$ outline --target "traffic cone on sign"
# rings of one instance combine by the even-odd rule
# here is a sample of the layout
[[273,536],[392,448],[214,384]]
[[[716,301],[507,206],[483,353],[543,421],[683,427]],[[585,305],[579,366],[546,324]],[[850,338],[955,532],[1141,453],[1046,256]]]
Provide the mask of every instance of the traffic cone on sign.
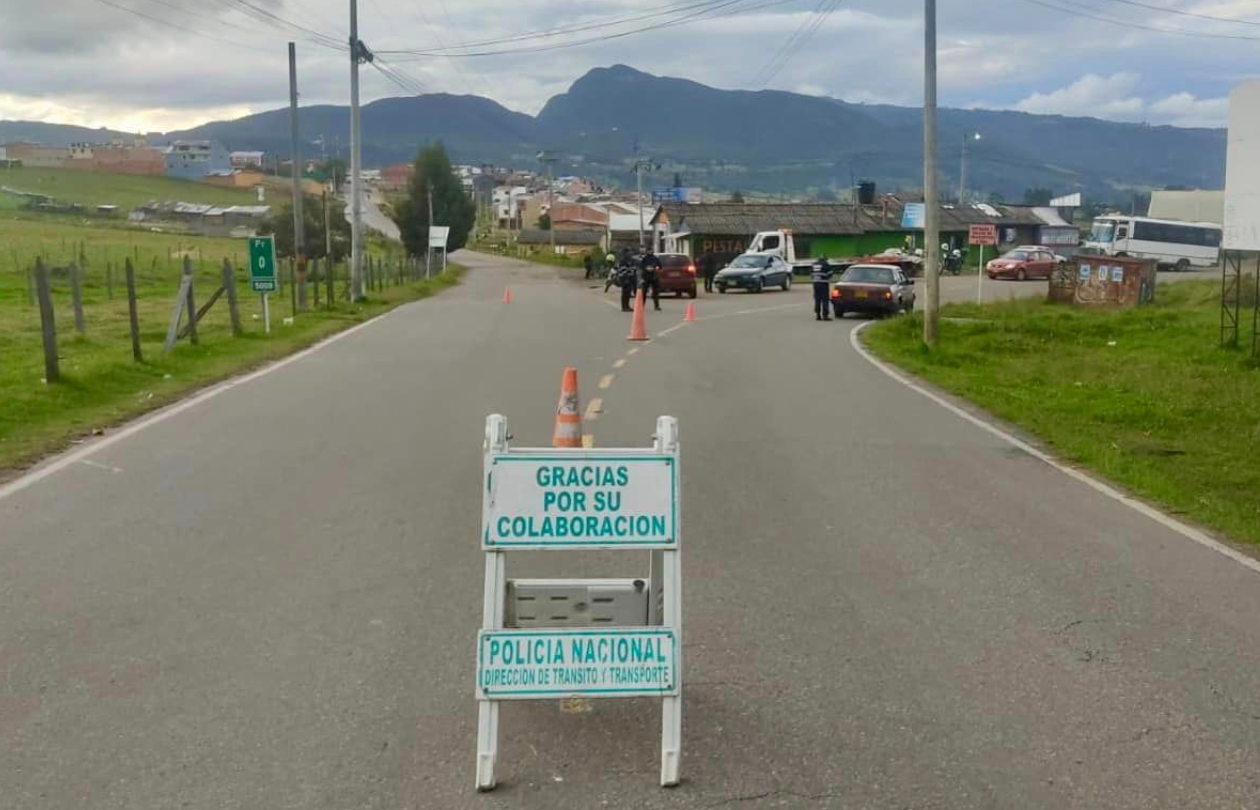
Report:
[[633,341],[647,341],[645,318],[645,296],[644,292],[641,288],[636,295],[632,319],[632,324],[630,333],[627,339]]
[[688,303],[685,312],[684,322],[694,322],[696,319],[695,308],[693,303]]
[[509,287],[505,287],[505,290],[503,296],[503,304],[512,304],[512,295]]
[[579,448],[583,445],[577,377],[577,370],[572,367],[565,367],[562,377],[562,381],[553,434],[553,447],[562,448]]

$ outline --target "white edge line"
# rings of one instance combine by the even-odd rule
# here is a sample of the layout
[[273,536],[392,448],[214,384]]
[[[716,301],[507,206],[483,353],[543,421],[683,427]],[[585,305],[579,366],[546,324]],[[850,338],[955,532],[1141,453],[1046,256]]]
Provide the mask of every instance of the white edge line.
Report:
[[282,358],[242,376],[231,378],[213,386],[187,399],[177,402],[129,424],[112,434],[86,446],[55,458],[51,461],[7,483],[0,486],[0,500],[7,498],[73,464],[128,438],[141,431],[193,408],[219,395],[300,360],[383,319],[407,306],[403,304],[366,321],[332,335],[296,353]]
[[1178,520],[1079,469],[1068,466],[1041,450],[947,400],[917,383],[874,356],[861,344],[858,334],[872,322],[866,322],[850,331],[850,343],[860,356],[888,376],[965,420],[1027,453],[1064,474],[1195,542],[1221,554],[1255,572],[1260,573],[1260,561],[1246,555],[1216,540],[1200,530]]

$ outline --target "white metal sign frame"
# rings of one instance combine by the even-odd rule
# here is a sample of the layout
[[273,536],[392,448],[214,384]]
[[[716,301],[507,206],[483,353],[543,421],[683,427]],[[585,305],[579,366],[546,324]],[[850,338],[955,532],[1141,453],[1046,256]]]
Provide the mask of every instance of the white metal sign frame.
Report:
[[[498,731],[500,700],[570,697],[621,697],[633,695],[657,695],[661,698],[662,728],[660,785],[676,786],[680,779],[682,699],[682,661],[681,564],[679,553],[681,529],[678,509],[679,467],[678,423],[673,417],[663,416],[657,419],[653,448],[602,450],[515,450],[523,458],[545,456],[570,462],[611,457],[670,463],[671,544],[567,544],[563,548],[650,548],[648,626],[517,630],[505,628],[507,582],[505,557],[509,551],[553,546],[485,545],[483,620],[478,640],[478,727],[476,785],[479,791],[492,790],[496,785],[495,771],[498,751]],[[592,673],[590,682],[550,685],[540,694],[527,694],[529,685],[507,684],[524,688],[505,691],[482,688],[484,646],[497,639],[502,643],[534,641],[528,651],[520,655],[525,659],[546,658],[548,646],[538,644],[542,639],[572,640],[585,637],[615,640],[637,636],[656,640],[649,655],[641,644],[639,658],[630,663],[641,668],[629,674]],[[515,453],[509,447],[507,420],[501,414],[487,416],[484,450],[484,484],[486,491],[482,538],[487,539],[494,468]],[[640,679],[642,666],[666,667],[668,684],[650,681],[609,686],[609,678],[627,680]],[[615,649],[610,653],[595,652],[595,658],[621,656]],[[517,679],[517,675],[504,675],[505,680]]]

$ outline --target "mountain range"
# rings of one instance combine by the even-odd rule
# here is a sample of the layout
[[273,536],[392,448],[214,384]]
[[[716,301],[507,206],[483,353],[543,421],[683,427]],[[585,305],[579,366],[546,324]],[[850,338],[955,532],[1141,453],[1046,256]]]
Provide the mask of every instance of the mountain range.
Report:
[[[455,162],[490,163],[532,169],[541,150],[557,158],[556,173],[579,173],[624,185],[633,183],[635,153],[651,159],[653,174],[644,181],[649,186],[670,185],[676,172],[685,185],[714,189],[819,195],[845,194],[856,180],[873,179],[881,189],[915,189],[922,186],[922,113],[918,108],[862,104],[781,91],[722,90],[684,79],[656,76],[622,65],[592,69],[531,117],[479,96],[437,94],[377,100],[362,107],[364,165],[375,166],[411,159],[420,145],[441,140]],[[1057,194],[1083,190],[1089,200],[1124,201],[1136,190],[1167,187],[1222,188],[1224,180],[1226,133],[1221,129],[1183,128],[996,110],[940,109],[938,151],[944,193],[956,193],[964,136],[968,136],[967,190],[1018,201],[1029,187],[1044,187]],[[284,108],[168,133],[152,141],[212,137],[230,148],[288,154],[289,112]],[[347,106],[320,105],[301,108],[305,155],[345,154],[349,119]],[[28,139],[51,143],[102,139],[102,131],[27,122],[0,122],[0,140]]]

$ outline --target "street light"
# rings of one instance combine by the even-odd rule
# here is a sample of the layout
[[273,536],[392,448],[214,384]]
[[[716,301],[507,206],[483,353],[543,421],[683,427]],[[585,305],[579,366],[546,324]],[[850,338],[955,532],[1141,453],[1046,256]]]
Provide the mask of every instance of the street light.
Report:
[[962,141],[959,182],[959,187],[958,204],[961,206],[966,204],[966,194],[965,190],[966,172],[966,164],[967,146],[969,141],[973,140],[977,141],[981,140],[981,134],[977,131],[972,131],[963,133]]
[[540,151],[537,155],[537,159],[545,164],[547,168],[548,188],[548,210],[549,234],[551,251],[554,256],[555,253],[554,189],[554,182],[552,178],[552,165],[556,162],[557,158],[549,155],[546,151]]

